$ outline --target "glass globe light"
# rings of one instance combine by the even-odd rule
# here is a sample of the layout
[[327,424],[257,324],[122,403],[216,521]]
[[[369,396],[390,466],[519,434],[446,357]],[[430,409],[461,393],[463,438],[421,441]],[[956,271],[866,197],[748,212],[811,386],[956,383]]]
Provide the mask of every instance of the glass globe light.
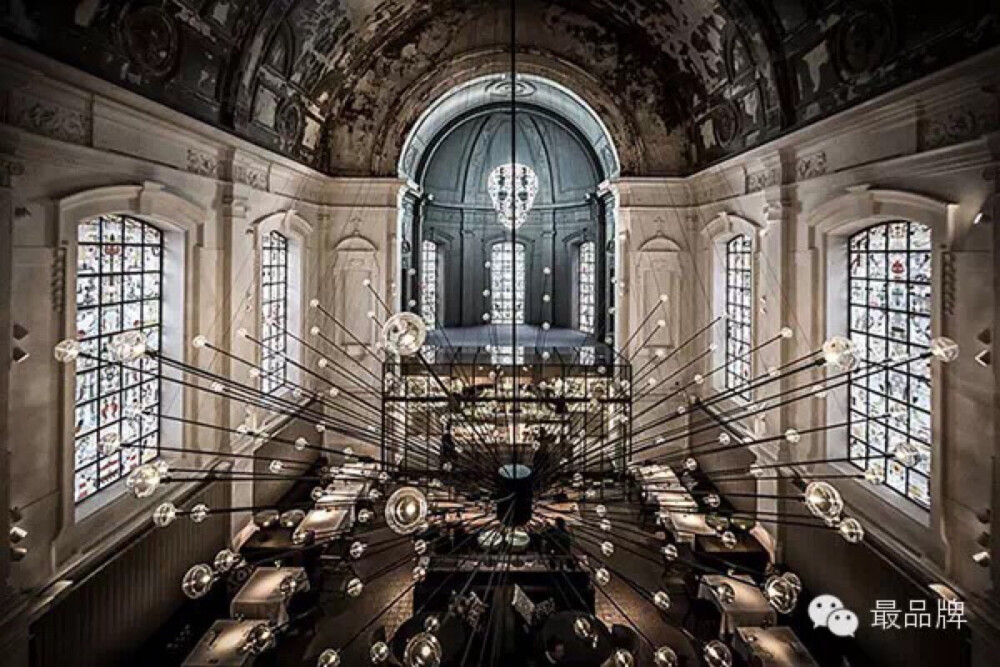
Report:
[[728,549],[734,549],[737,545],[738,541],[736,535],[731,531],[724,531],[721,536],[721,541],[724,547]]
[[210,590],[216,579],[216,573],[211,567],[205,564],[196,564],[190,568],[185,574],[182,580],[182,591],[187,598],[194,599],[198,599],[204,597]]
[[830,484],[824,481],[814,481],[807,485],[804,494],[804,502],[812,514],[828,523],[835,523],[839,518],[844,506],[843,500],[840,493]]
[[838,532],[848,543],[860,543],[865,538],[865,532],[860,522],[853,518],[846,518],[838,525]]
[[679,552],[675,544],[668,544],[661,547],[661,552],[666,560],[669,562],[672,562],[677,560],[679,556]]
[[725,446],[731,443],[731,436],[727,432],[723,432],[719,434],[717,440],[721,445]]
[[220,573],[225,573],[230,571],[240,562],[241,558],[237,553],[229,549],[222,549],[215,557],[213,564],[216,571]]
[[358,522],[362,524],[366,524],[370,522],[374,514],[370,509],[364,508],[359,510],[357,514],[357,518]]
[[793,586],[798,593],[802,593],[802,584],[801,580],[798,575],[790,571],[788,571],[781,575],[791,586]]
[[441,623],[437,616],[431,615],[425,619],[424,624],[424,628],[426,632],[431,633],[435,633],[440,627]]
[[161,476],[159,470],[155,466],[148,464],[144,464],[133,470],[129,475],[126,481],[126,486],[135,498],[141,499],[151,496],[157,489],[161,480]]
[[362,594],[364,587],[363,582],[359,578],[355,577],[350,579],[347,585],[346,591],[349,596],[353,598],[357,598]]
[[748,470],[749,476],[759,479],[765,476],[766,470],[758,464],[754,463],[749,466]]
[[585,640],[589,640],[593,635],[592,627],[589,619],[583,616],[579,616],[574,620],[573,628],[575,635],[579,638]]
[[197,523],[201,523],[205,521],[209,514],[209,508],[204,503],[193,506],[190,515],[192,522]]
[[295,528],[305,519],[305,512],[300,509],[291,509],[280,514],[279,523],[282,527],[289,529]]
[[366,549],[366,543],[359,541],[354,541],[350,546],[349,550],[349,554],[352,559],[356,560],[361,558],[364,553]]
[[388,658],[390,650],[387,643],[383,641],[379,641],[372,645],[370,651],[370,656],[372,663],[377,664],[385,662]]
[[443,654],[440,642],[433,634],[422,632],[414,636],[407,642],[404,653],[404,662],[407,667],[438,667],[441,663]]
[[609,532],[613,529],[610,520],[604,519],[600,521],[599,526],[602,531]]
[[272,460],[269,465],[269,472],[273,474],[279,474],[283,472],[284,468],[284,462],[277,460]]
[[934,357],[940,361],[948,364],[958,358],[959,354],[959,346],[952,340],[945,337],[938,337],[931,340],[930,350]]
[[321,653],[317,660],[317,667],[339,667],[341,664],[341,658],[339,652],[334,649],[327,649]]
[[423,555],[427,550],[427,545],[426,541],[422,540],[416,540],[414,543],[414,550],[417,555]]
[[765,581],[763,593],[765,597],[771,605],[781,614],[790,614],[794,609],[797,603],[799,591],[796,588],[789,580],[782,576],[771,576]]
[[695,472],[698,468],[698,462],[692,457],[687,457],[684,462],[684,467],[687,471],[691,472]]
[[81,346],[78,341],[71,339],[66,339],[59,342],[53,349],[53,355],[57,362],[64,364],[72,363],[78,358]]
[[784,438],[790,443],[794,444],[800,442],[801,438],[801,435],[796,429],[790,428],[785,431]]
[[614,667],[634,667],[635,661],[633,655],[628,651],[624,649],[617,649],[613,655],[613,663]]
[[383,327],[382,335],[385,348],[391,353],[403,357],[415,355],[422,347],[426,339],[427,332],[426,323],[416,314],[408,312],[402,312],[394,315],[388,319]]
[[707,506],[711,508],[718,508],[721,504],[721,499],[719,495],[714,493],[709,493],[704,496],[704,501]]
[[607,514],[607,508],[604,504],[600,504],[595,507],[595,512],[599,518],[604,518]]
[[598,584],[602,586],[606,585],[610,582],[611,576],[608,570],[604,568],[598,568],[595,572],[595,579]]
[[732,651],[725,644],[718,640],[712,640],[706,644],[703,650],[703,656],[708,667],[732,667],[733,661]]
[[716,597],[724,604],[731,604],[735,598],[735,591],[730,583],[722,583],[715,587]]
[[669,594],[662,590],[655,593],[653,599],[655,606],[662,611],[668,611],[671,606],[671,600]]
[[847,371],[852,370],[857,366],[858,362],[854,343],[848,339],[840,336],[835,336],[823,343],[821,351],[825,363],[835,371]]
[[665,646],[661,646],[654,652],[654,661],[655,667],[678,667],[679,663],[678,657],[675,651],[669,647]]
[[156,507],[152,514],[152,518],[154,525],[160,528],[166,527],[173,523],[177,516],[177,510],[173,503],[165,502]]
[[294,442],[294,447],[297,451],[301,451],[305,450],[308,445],[308,441],[303,437],[298,437]]
[[418,531],[426,518],[428,507],[426,496],[419,490],[414,487],[402,487],[394,492],[386,502],[385,511],[385,516],[387,524],[391,530],[398,534],[405,535],[412,534]]
[[918,464],[923,457],[921,450],[916,444],[910,441],[905,441],[898,444],[893,454],[894,458],[906,467],[912,467]]
[[242,647],[244,651],[254,655],[258,655],[274,647],[276,643],[276,638],[273,630],[267,623],[261,623],[256,625],[250,630]]
[[609,557],[613,555],[615,549],[613,544],[609,541],[604,541],[601,545],[601,551],[604,556]]
[[136,331],[130,331],[114,335],[107,345],[108,358],[113,362],[124,363],[135,361],[144,355],[147,351],[146,340],[142,332]]
[[426,578],[427,572],[426,568],[419,565],[413,569],[412,574],[412,579],[417,582],[423,581]]
[[368,496],[369,500],[374,501],[372,502],[379,500],[382,496],[381,490],[373,488],[369,491]]

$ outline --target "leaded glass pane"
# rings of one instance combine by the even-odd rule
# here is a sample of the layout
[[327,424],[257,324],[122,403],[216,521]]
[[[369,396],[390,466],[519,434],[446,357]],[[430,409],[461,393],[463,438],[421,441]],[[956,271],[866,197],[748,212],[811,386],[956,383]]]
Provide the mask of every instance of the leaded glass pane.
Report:
[[[879,364],[887,360],[917,355],[929,349],[931,334],[931,237],[929,228],[922,224],[904,221],[894,221],[868,228],[852,236],[848,241],[849,279],[849,334],[864,362]],[[930,504],[929,488],[931,432],[930,409],[931,404],[930,367],[926,362],[916,361],[905,366],[896,365],[850,381],[851,436],[850,459],[858,468],[874,470],[888,487],[924,507]],[[921,454],[911,467],[890,457],[905,442],[914,445]]]
[[492,305],[491,321],[498,324],[524,323],[525,289],[525,246],[521,243],[500,242],[493,245],[491,249],[491,283]]
[[75,501],[80,502],[119,480],[142,462],[151,460],[159,456],[160,396],[160,361],[153,356],[123,365],[95,359],[107,357],[106,346],[115,335],[134,330],[144,332],[149,349],[159,350],[162,315],[162,270],[163,238],[159,229],[141,220],[124,216],[105,215],[78,225],[76,280],[76,335],[81,344],[81,356],[76,364],[74,441]]
[[726,387],[735,391],[736,395],[746,400],[750,400],[750,393],[746,387],[751,377],[751,358],[750,351],[752,344],[752,265],[751,244],[749,238],[740,234],[726,244],[726,257],[725,278],[726,292],[725,311],[727,315],[725,347],[725,369]]
[[594,242],[589,241],[581,244],[579,252],[579,330],[589,334],[595,334],[596,305],[595,287],[596,283],[596,251]]
[[262,248],[261,279],[261,314],[262,318],[261,341],[261,390],[270,394],[282,387],[287,382],[287,341],[288,307],[287,299],[288,289],[288,239],[278,232],[272,231],[264,237]]
[[433,329],[436,325],[438,278],[438,251],[436,243],[426,240],[422,242],[421,265],[421,315],[428,327]]

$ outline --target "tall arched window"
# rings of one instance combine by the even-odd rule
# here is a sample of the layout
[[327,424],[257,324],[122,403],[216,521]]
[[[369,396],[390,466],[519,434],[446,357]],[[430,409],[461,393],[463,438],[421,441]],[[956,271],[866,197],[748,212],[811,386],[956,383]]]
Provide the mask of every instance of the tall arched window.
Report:
[[289,254],[288,239],[278,232],[272,231],[264,236],[262,247],[261,278],[261,310],[262,324],[261,347],[261,390],[268,393],[276,391],[286,384],[287,379],[288,323],[288,282]]
[[432,241],[426,240],[422,242],[421,263],[421,278],[420,287],[421,299],[420,304],[422,317],[429,328],[435,328],[437,319],[438,297],[438,282],[439,278],[438,265],[438,245]]
[[142,331],[150,349],[159,350],[161,343],[163,264],[163,235],[159,229],[139,219],[116,215],[105,215],[79,224],[77,231],[76,298],[76,335],[81,344],[81,355],[76,364],[74,425],[75,441],[75,502],[81,502],[125,476],[134,468],[157,457],[159,452],[161,382],[159,378],[160,364],[157,358],[146,356],[135,362],[123,364],[95,360],[108,358],[106,347],[114,335],[130,331]]
[[579,246],[578,287],[579,330],[589,334],[594,334],[595,330],[596,310],[596,249],[594,241],[586,241]]
[[750,393],[745,387],[752,373],[750,351],[752,344],[752,295],[753,275],[750,239],[744,235],[737,235],[726,243],[725,300],[725,312],[727,316],[725,347],[725,376],[727,389],[736,389],[737,395],[746,400],[750,400]]
[[491,247],[491,283],[492,305],[491,321],[498,324],[523,323],[525,308],[525,248],[523,243],[498,242]]
[[[895,221],[870,227],[850,237],[848,246],[849,276],[849,334],[864,362],[873,363],[915,355],[929,348],[931,336],[931,232],[927,226],[915,222]],[[924,507],[930,504],[929,481],[931,458],[931,379],[929,362],[921,361],[868,374],[849,383],[851,420],[850,437],[850,459],[856,466],[879,474],[887,486]],[[901,444],[912,443],[921,454],[911,466],[890,457]]]

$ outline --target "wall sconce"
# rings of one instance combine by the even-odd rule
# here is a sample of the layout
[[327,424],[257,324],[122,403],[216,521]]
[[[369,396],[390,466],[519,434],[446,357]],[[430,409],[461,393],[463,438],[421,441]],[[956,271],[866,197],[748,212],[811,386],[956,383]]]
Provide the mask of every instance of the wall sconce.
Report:
[[972,560],[978,565],[985,568],[990,566],[990,556],[989,552],[984,550],[976,553],[972,555]]

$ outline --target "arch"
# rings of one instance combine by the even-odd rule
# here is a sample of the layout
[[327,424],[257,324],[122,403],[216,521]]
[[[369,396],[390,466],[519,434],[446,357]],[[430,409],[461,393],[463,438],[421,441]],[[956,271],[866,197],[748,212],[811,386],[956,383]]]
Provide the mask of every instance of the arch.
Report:
[[[397,169],[400,176],[416,181],[419,167],[426,162],[425,153],[433,147],[447,127],[455,125],[457,121],[479,110],[504,108],[510,103],[511,83],[508,75],[488,75],[474,78],[447,91],[428,106],[412,124],[402,145]],[[603,171],[602,175],[606,180],[617,176],[622,170],[617,150],[606,125],[600,117],[584,99],[561,84],[538,75],[524,74],[518,76],[515,86],[515,95],[520,104],[549,114],[571,128],[583,142],[590,147]]]
[[846,193],[829,200],[812,211],[806,219],[807,225],[816,230],[815,239],[828,234],[848,235],[877,222],[900,219],[923,223],[935,231],[935,242],[950,246],[956,221],[958,205],[914,192],[884,189],[870,189],[865,185],[848,188]]
[[88,218],[111,213],[125,213],[158,221],[184,232],[196,232],[203,223],[207,214],[204,208],[166,189],[164,185],[151,181],[147,181],[140,185],[124,185],[103,187],[79,192],[56,201],[59,213],[60,229],[60,240],[66,240],[66,225],[73,225]]

